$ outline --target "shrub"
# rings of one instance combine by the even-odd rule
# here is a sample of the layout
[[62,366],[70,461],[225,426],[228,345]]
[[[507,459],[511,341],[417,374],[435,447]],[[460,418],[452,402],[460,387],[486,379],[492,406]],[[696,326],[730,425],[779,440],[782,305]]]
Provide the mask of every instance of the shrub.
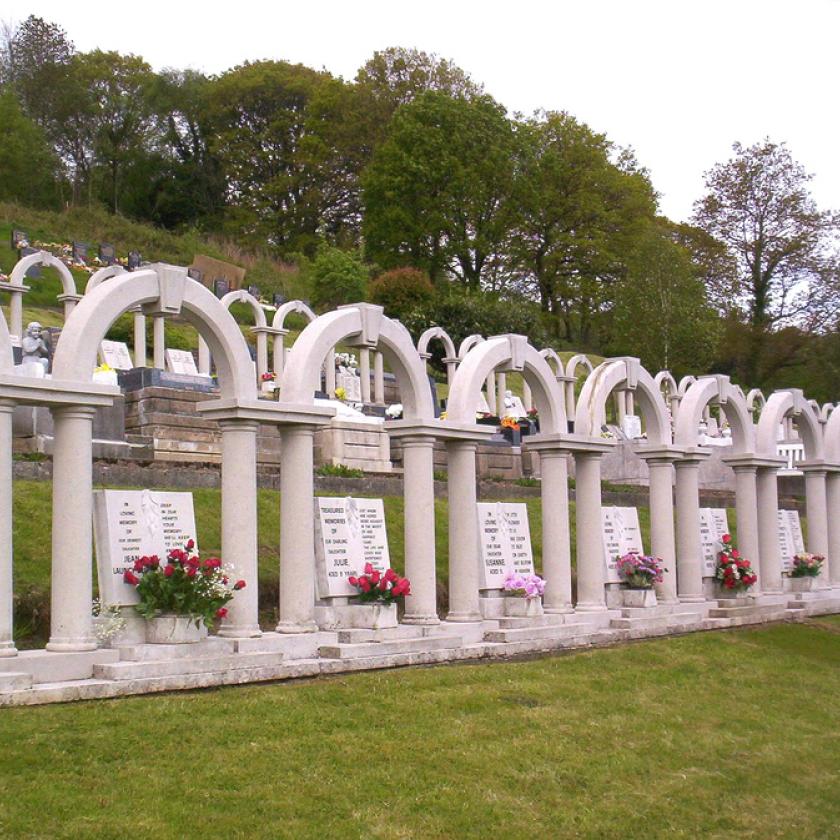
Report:
[[434,297],[434,286],[426,273],[418,269],[407,267],[387,271],[377,277],[370,285],[370,301],[383,306],[387,315],[402,320],[405,315],[418,310],[422,310],[429,305]]
[[333,309],[340,305],[359,302],[365,299],[367,290],[368,270],[358,255],[329,246],[321,245],[310,269],[312,284],[312,303],[316,308],[324,310]]

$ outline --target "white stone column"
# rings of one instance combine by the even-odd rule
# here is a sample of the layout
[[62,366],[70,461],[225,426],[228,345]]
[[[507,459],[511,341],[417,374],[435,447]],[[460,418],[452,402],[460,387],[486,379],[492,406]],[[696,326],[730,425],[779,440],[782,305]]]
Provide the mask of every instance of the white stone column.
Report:
[[492,414],[497,414],[498,404],[495,383],[495,374],[491,372],[486,379],[486,398],[489,409]]
[[481,620],[479,605],[479,559],[476,478],[476,456],[477,442],[469,440],[453,440],[446,443],[448,460],[449,546],[449,606],[448,621],[465,622]]
[[76,651],[93,650],[97,646],[92,630],[92,433],[95,409],[91,407],[70,406],[52,409],[54,425],[53,488],[51,573],[51,636],[46,649],[57,651]]
[[134,355],[134,361],[135,367],[146,367],[147,361],[146,330],[146,322],[145,317],[140,309],[133,312]]
[[153,363],[154,367],[161,370],[165,370],[165,318],[162,316],[153,316]]
[[542,545],[542,557],[543,573],[546,583],[543,601],[545,613],[567,613],[573,611],[571,577],[571,561],[568,492],[568,468],[566,451],[540,448],[539,453],[541,469]]
[[635,414],[634,393],[630,390],[626,390],[626,413],[631,416]]
[[776,467],[759,467],[757,471],[757,502],[759,541],[758,587],[764,594],[778,594],[782,593],[781,559],[778,538],[778,492]]
[[200,374],[211,375],[212,361],[209,347],[204,339],[199,334],[198,341],[198,370]]
[[14,656],[17,652],[13,640],[13,449],[13,429],[12,422],[14,403],[8,400],[0,400],[0,657]]
[[523,404],[527,412],[533,408],[533,398],[531,388],[527,381],[526,382],[523,377]]
[[577,577],[577,610],[590,612],[606,610],[604,586],[605,581],[604,552],[602,538],[601,509],[601,452],[575,452],[576,486]]
[[256,441],[259,423],[248,420],[231,419],[220,421],[222,444],[221,489],[221,538],[223,563],[234,567],[234,580],[244,579],[247,587],[236,592],[228,607],[228,614],[219,631],[219,635],[231,637],[253,637],[261,635],[258,614],[258,543]]
[[281,517],[279,601],[279,621],[276,632],[287,633],[313,632],[318,629],[314,619],[315,589],[314,507],[313,449],[314,427],[307,425],[281,425],[282,460],[281,465]]
[[65,294],[61,294],[57,296],[57,300],[63,304],[63,309],[64,321],[66,321],[81,298],[79,295]]
[[384,358],[382,352],[376,351],[374,354],[374,402],[376,405],[385,406],[384,369]]
[[617,417],[618,425],[621,426],[623,420],[626,415],[626,410],[627,402],[625,392],[621,391],[615,391],[615,401],[617,412]]
[[733,465],[736,481],[736,511],[737,541],[741,555],[751,561],[752,569],[760,569],[760,547],[758,517],[757,480],[757,469],[755,465]]
[[405,575],[411,583],[411,594],[406,597],[403,623],[429,625],[438,624],[435,537],[434,484],[433,480],[434,458],[434,437],[429,435],[403,437],[403,454]]
[[651,550],[653,555],[661,559],[666,570],[663,574],[663,582],[656,585],[658,599],[663,603],[670,604],[678,603],[677,590],[677,581],[672,470],[673,458],[660,458],[652,457],[647,459],[649,471],[650,525]]
[[360,348],[359,355],[362,403],[369,404],[371,401],[370,361],[370,351],[366,348]]
[[23,336],[23,302],[24,288],[19,289],[10,290],[10,334],[22,340]]
[[451,388],[452,381],[457,369],[458,362],[458,358],[448,358],[443,359],[444,364],[446,365],[447,377],[447,383]]
[[828,586],[830,577],[827,509],[826,468],[814,467],[804,467],[805,481],[806,509],[808,539],[807,544],[808,552],[821,555],[826,558],[826,563],[821,570],[817,583],[821,587]]
[[570,377],[564,379],[561,383],[564,389],[566,404],[566,415],[569,420],[573,422],[576,413],[575,396],[575,389],[576,381]]
[[262,381],[262,375],[268,371],[268,343],[267,332],[263,329],[253,327],[253,331],[256,335],[256,367],[258,388]]
[[335,398],[336,382],[335,357],[335,351],[333,347],[327,355],[325,363],[325,386],[328,397]]
[[273,369],[278,379],[279,379],[284,367],[285,358],[284,345],[284,336],[289,332],[285,330],[281,332],[275,333],[272,350],[273,356]]
[[500,414],[504,413],[504,401],[507,389],[506,372],[500,372],[496,374],[496,378],[497,408]]
[[826,560],[829,568],[828,579],[832,587],[840,587],[840,471],[835,470],[828,472],[826,484],[826,495],[828,535],[828,554]]
[[703,559],[700,534],[699,493],[699,469],[700,459],[689,457],[675,462],[676,476],[677,568],[677,589],[679,601],[689,603],[705,602],[702,579],[703,575]]

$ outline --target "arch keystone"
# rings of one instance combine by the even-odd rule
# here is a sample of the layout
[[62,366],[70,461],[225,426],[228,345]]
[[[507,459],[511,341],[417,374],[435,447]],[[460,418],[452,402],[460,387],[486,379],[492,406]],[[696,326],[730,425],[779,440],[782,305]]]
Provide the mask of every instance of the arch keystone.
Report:
[[163,263],[157,263],[148,267],[156,273],[158,278],[159,294],[158,299],[143,307],[144,314],[151,315],[180,315],[185,292],[186,281],[188,276],[186,268],[176,266]]
[[364,303],[358,303],[339,307],[339,309],[355,309],[360,313],[361,323],[361,332],[348,342],[354,346],[365,347],[369,349],[375,348],[379,342],[379,339],[384,311],[383,307],[374,304]]

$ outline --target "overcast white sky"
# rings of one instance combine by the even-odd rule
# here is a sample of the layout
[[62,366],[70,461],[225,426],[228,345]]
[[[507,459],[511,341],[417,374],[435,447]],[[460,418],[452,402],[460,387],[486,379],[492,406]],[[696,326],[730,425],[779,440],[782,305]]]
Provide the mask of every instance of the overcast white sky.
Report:
[[21,21],[31,13],[60,24],[82,52],[96,47],[140,54],[156,68],[190,66],[215,74],[249,59],[272,58],[304,63],[350,79],[373,51],[391,46],[415,47],[454,60],[511,111],[567,110],[620,145],[632,145],[661,195],[661,210],[676,221],[686,219],[703,188],[702,172],[729,157],[735,139],[747,145],[766,137],[787,142],[795,158],[815,175],[811,191],[822,208],[840,209],[837,73],[840,0],[557,0],[548,3],[531,0],[422,0],[409,3],[384,0],[267,2],[240,0],[203,3],[151,0],[136,3],[53,0],[19,2],[4,4],[0,18]]

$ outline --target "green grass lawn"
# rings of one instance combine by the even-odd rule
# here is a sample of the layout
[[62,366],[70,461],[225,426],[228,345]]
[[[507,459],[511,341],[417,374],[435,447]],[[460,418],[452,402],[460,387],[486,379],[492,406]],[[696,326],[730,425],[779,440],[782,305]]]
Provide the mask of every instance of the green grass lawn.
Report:
[[756,629],[699,634],[526,661],[361,673],[313,681],[0,711],[0,833],[3,837],[98,838],[150,837],[335,838],[836,838],[840,812],[837,779],[840,703],[840,635],[816,625],[777,625]]

